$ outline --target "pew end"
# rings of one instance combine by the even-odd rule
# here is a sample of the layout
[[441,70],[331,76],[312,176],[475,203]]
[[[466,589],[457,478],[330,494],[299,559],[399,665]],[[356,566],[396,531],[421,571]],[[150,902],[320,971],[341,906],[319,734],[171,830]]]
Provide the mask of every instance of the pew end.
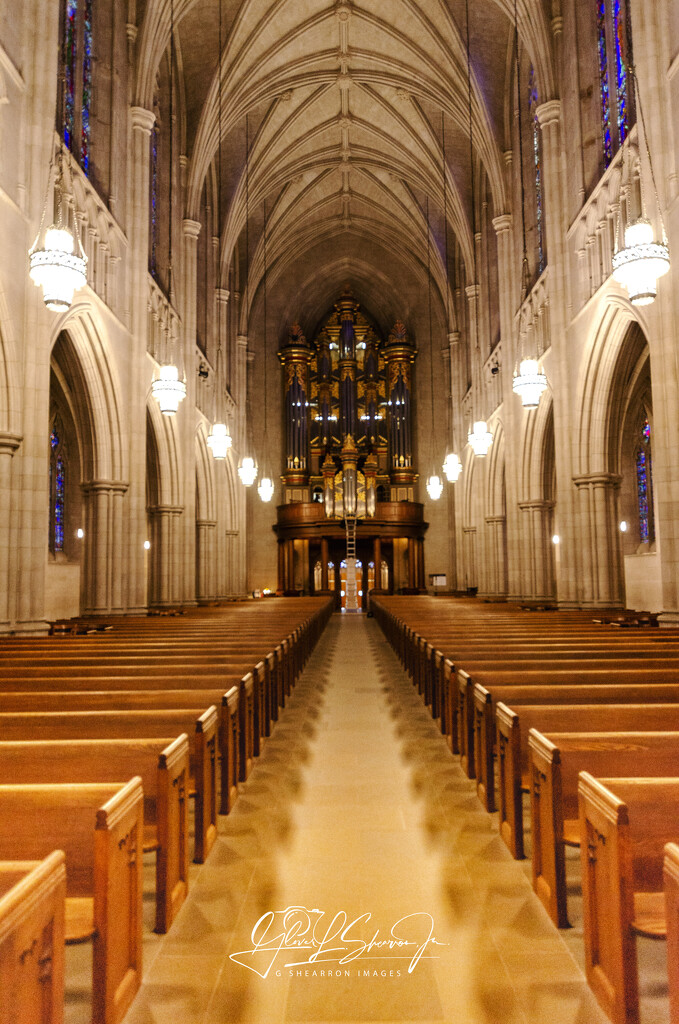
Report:
[[65,854],[59,850],[49,854],[41,861],[0,861],[0,868],[0,1024],[64,1024],[64,964],[66,883]]

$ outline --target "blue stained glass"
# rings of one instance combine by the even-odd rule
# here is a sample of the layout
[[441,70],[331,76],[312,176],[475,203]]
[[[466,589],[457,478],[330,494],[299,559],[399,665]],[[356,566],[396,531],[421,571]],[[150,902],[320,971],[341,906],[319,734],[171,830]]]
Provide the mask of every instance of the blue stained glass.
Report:
[[639,513],[640,535],[640,539],[643,544],[649,541],[649,511],[648,488],[648,466],[647,453],[642,447],[638,452],[636,461],[637,483],[637,493]]
[[150,228],[150,271],[153,277],[157,277],[157,223],[158,201],[158,150],[159,130],[157,120],[151,132],[151,181],[150,214],[151,219]]
[[54,513],[54,548],[55,552],[63,550],[64,542],[64,523],[65,469],[63,459],[58,458],[56,462],[56,479]]
[[599,66],[602,124],[604,151],[604,164],[608,168],[613,156],[613,147],[611,129],[610,91],[606,35],[605,0],[597,0],[597,21]]
[[616,81],[618,116],[618,127],[620,143],[624,143],[629,131],[628,100],[628,80],[627,69],[625,60],[626,50],[624,43],[625,21],[623,14],[621,0],[613,0],[613,13],[615,32],[616,64]]
[[63,128],[65,145],[71,150],[73,143],[75,116],[75,94],[77,39],[77,0],[67,0],[65,19],[65,36],[64,71],[65,75],[64,116],[64,123]]
[[59,445],[60,441],[55,429],[53,429],[50,436],[50,443],[52,450],[56,449]]
[[536,201],[537,239],[538,243],[538,261],[540,274],[544,269],[545,262],[544,253],[544,226],[542,180],[542,172],[540,154],[540,129],[537,114],[537,108],[539,104],[534,69],[531,68],[529,79],[529,109],[532,113],[533,149]]
[[90,138],[90,108],[92,93],[92,0],[85,0],[83,39],[83,65],[82,88],[81,139],[81,165],[86,174],[89,170]]
[[651,435],[651,429],[648,420],[646,420],[642,429],[642,435],[643,439],[646,444],[650,443]]

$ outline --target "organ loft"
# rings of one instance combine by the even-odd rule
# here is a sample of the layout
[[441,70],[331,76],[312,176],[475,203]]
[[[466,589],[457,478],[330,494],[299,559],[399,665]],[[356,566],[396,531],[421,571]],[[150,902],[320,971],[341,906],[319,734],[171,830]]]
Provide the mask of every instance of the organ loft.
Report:
[[274,529],[278,539],[278,590],[284,593],[333,594],[336,607],[349,611],[364,609],[368,592],[392,593],[396,589],[413,595],[424,589],[424,538],[427,527],[418,494],[418,474],[413,452],[413,381],[417,352],[402,321],[397,321],[384,339],[360,307],[348,285],[311,340],[307,340],[299,325],[294,325],[278,354],[281,365],[285,427],[285,463],[282,473],[283,492]]

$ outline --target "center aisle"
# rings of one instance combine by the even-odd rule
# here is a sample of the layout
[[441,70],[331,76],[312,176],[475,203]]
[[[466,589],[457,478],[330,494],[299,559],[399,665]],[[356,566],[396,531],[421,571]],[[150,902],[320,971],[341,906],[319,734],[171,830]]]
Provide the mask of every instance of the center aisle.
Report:
[[[230,816],[220,820],[220,836],[205,866],[196,869],[191,894],[169,934],[146,945],[145,982],[124,1024],[195,1024],[402,1021],[497,1024],[604,1024],[602,1016],[571,954],[532,893],[525,866],[513,861],[497,834],[495,818],[486,814],[375,622],[362,615],[334,615],[313,654]],[[376,936],[393,944],[361,948]]]

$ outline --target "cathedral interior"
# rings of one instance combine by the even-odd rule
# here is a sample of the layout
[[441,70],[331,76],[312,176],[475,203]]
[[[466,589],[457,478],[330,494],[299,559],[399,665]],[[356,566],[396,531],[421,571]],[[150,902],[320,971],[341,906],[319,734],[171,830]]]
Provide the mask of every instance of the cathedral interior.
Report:
[[[312,659],[327,686],[336,729],[343,731],[342,662],[332,645],[347,642],[346,671],[397,676],[401,669],[368,614],[371,600],[438,597],[562,614],[646,614],[666,628],[679,627],[679,366],[673,273],[679,262],[679,0],[101,0],[20,0],[0,6],[0,633],[4,640],[44,637],[52,624],[81,617],[121,620],[290,598],[330,600],[337,615]],[[190,1012],[170,1000],[132,1010],[131,1022],[384,1020],[537,1021],[540,1015],[495,993],[463,1005],[436,967],[399,1006],[328,1010],[321,993],[266,997],[257,1015],[232,995]],[[356,759],[381,745],[397,682],[385,691],[382,731],[369,732],[373,698],[356,689],[358,732],[344,736]],[[269,755],[269,772],[285,768],[284,737],[313,724],[313,694],[306,681]],[[550,1020],[595,1021],[599,1013],[574,965],[572,1001],[539,1004]],[[315,811],[321,823],[332,816],[330,781],[318,770]],[[544,932],[545,954],[557,975],[573,952]],[[366,799],[365,816],[404,813],[393,795]],[[454,805],[463,784],[451,774],[442,820],[455,831]],[[304,874],[292,857],[282,890],[299,900]],[[182,940],[174,951],[180,979],[195,972]],[[663,1000],[645,1003],[643,1024],[666,1018]],[[462,972],[482,932],[456,947]],[[411,832],[405,859],[423,858],[422,836]],[[518,868],[516,890],[524,900],[527,872]],[[422,786],[428,762],[419,750],[416,771]],[[358,869],[365,889],[377,863]],[[292,764],[303,770],[299,736]]]

